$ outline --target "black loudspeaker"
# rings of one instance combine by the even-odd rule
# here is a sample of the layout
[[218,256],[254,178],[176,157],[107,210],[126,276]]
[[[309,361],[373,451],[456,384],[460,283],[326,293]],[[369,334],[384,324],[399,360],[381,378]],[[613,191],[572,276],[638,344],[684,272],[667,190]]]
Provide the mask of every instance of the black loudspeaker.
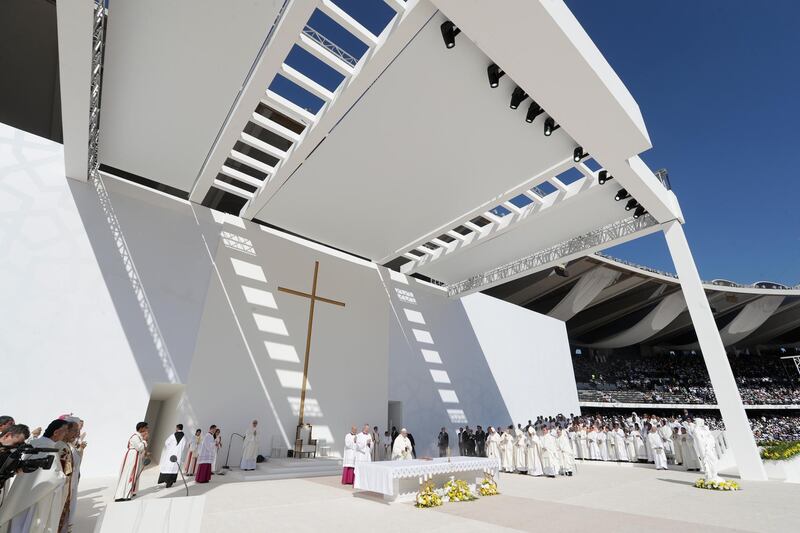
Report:
[[265,457],[261,455],[257,455],[256,463],[262,463],[266,461]]

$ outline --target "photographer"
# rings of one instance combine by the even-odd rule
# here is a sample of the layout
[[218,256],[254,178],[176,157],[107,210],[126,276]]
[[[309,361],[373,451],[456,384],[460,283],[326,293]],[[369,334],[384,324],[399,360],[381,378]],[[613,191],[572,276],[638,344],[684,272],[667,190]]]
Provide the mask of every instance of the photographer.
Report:
[[[63,448],[63,442],[71,425],[66,420],[54,420],[47,428],[42,437],[30,440],[30,444],[33,448],[30,453],[25,454],[21,462],[35,465],[33,470],[29,470],[23,465],[23,471],[17,474],[0,507],[0,531],[8,524],[11,531],[49,530],[58,531],[65,503],[65,485],[66,477],[62,469],[61,454],[55,450]],[[54,451],[42,451],[41,449]]]
[[[28,427],[24,425],[12,425],[0,434],[0,469],[4,466],[12,454],[12,450],[23,443],[29,438],[30,434]],[[7,494],[9,488],[13,477],[9,477],[0,487],[3,494]]]

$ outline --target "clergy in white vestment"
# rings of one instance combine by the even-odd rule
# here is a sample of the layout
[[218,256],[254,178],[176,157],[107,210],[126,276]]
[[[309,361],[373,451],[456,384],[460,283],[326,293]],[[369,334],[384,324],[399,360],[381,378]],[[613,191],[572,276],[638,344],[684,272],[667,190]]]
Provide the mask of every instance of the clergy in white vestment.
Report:
[[682,427],[681,430],[679,440],[683,462],[683,466],[689,471],[700,471],[700,463],[695,448],[692,437],[688,433],[686,427]]
[[381,454],[382,448],[380,444],[381,440],[380,438],[380,434],[378,430],[378,426],[374,426],[373,430],[371,431],[372,441],[373,445],[371,450],[372,454],[372,461],[380,461],[382,453]]
[[413,459],[412,450],[412,445],[406,429],[402,428],[399,435],[397,437],[394,442],[392,450],[392,460],[409,460]]
[[[85,438],[86,434],[82,432],[84,425],[84,421],[77,417],[73,416],[69,416],[65,419],[78,425],[75,433],[76,437],[68,443],[72,453],[72,466],[73,472],[71,478],[71,485],[70,493],[71,493],[69,514],[66,527],[67,531],[71,531],[74,524],[77,510],[78,492],[78,486],[80,479],[80,470],[84,451],[87,445]],[[62,531],[64,527],[62,524]]]
[[139,476],[142,470],[147,450],[147,441],[149,434],[149,428],[147,422],[139,422],[136,426],[136,432],[129,438],[126,451],[123,460],[114,498],[115,501],[128,501],[136,495],[138,487]]
[[708,481],[714,481],[719,482],[723,480],[719,477],[717,467],[719,450],[715,437],[705,424],[702,418],[695,419],[695,427],[693,437],[695,444],[695,448],[699,451],[698,456],[704,477]]
[[355,468],[358,468],[359,463],[370,462],[372,461],[372,454],[374,446],[374,442],[372,436],[369,425],[365,424],[361,432],[356,435],[356,464]]
[[596,441],[599,453],[599,459],[603,461],[608,461],[609,459],[606,428],[602,428],[598,430],[596,436]]
[[542,461],[541,456],[541,442],[535,430],[534,426],[530,425],[527,430],[528,436],[526,440],[527,447],[526,450],[526,455],[527,475],[538,476],[543,475]]
[[[183,430],[183,424],[177,424],[175,433],[171,434],[165,441],[160,460],[158,484],[165,483],[168,489],[176,482],[179,469],[187,443]],[[173,456],[177,459],[175,462],[170,461]]]
[[610,431],[608,427],[604,427],[603,431],[606,437],[606,445],[608,452],[608,461],[617,461],[616,445],[616,441],[613,432]]
[[212,462],[212,473],[218,473],[217,462],[223,443],[221,435],[221,429],[217,428],[214,433],[214,454]]
[[184,473],[190,476],[195,474],[199,446],[202,440],[202,429],[197,429],[194,436],[189,439],[188,450],[184,467]]
[[384,432],[383,442],[382,440],[383,447],[382,460],[391,459],[392,451],[392,439],[389,431],[388,430]]
[[567,476],[572,476],[575,469],[575,459],[571,441],[566,431],[558,427],[556,441],[558,449],[559,464],[561,473]]
[[497,431],[491,425],[488,429],[488,433],[486,439],[486,454],[487,458],[495,458],[500,464],[501,460],[501,455],[500,446],[501,438]]
[[250,428],[246,431],[243,446],[242,459],[240,465],[241,470],[250,471],[255,470],[256,468],[259,449],[259,436],[257,428],[258,424],[258,420],[253,420]]
[[198,483],[209,483],[212,473],[212,465],[216,458],[216,439],[215,435],[217,430],[217,425],[212,425],[207,433],[203,437],[198,449],[197,472],[196,470],[195,481]]
[[673,431],[673,435],[672,439],[673,443],[675,464],[683,465],[683,451],[682,447],[680,443],[680,425],[676,426],[672,426]]
[[597,432],[596,427],[592,426],[587,434],[587,438],[589,457],[590,460],[601,460],[599,447],[597,443]]
[[609,437],[614,439],[615,444],[616,460],[621,461],[628,462],[629,458],[625,440],[625,433],[618,424],[615,424],[615,429],[609,433]]
[[[40,468],[33,472],[17,474],[8,492],[4,494],[3,504],[0,508],[0,528],[8,528],[9,533],[58,533],[65,504],[67,489],[67,477],[63,471],[59,452],[25,455],[24,458],[41,458],[51,454],[55,456],[51,469],[45,470]],[[59,443],[65,438],[69,424],[66,420],[54,420],[45,431],[42,437],[31,439],[28,443],[38,448],[60,449]]]
[[578,457],[581,459],[589,459],[588,446],[587,433],[586,428],[580,424],[578,432]]
[[636,462],[637,460],[636,450],[633,436],[629,431],[625,433],[625,444],[629,462]]
[[350,431],[345,437],[344,441],[343,462],[342,460],[343,468],[341,484],[352,485],[354,482],[354,476],[356,460],[357,446],[356,438],[357,436],[357,431],[356,426],[352,426]]
[[510,427],[505,431],[504,431],[501,437],[500,447],[501,455],[501,468],[507,472],[514,472],[514,441],[511,434],[512,428]]
[[559,454],[558,445],[556,439],[546,426],[542,428],[543,434],[541,438],[541,451],[543,470],[544,474],[549,477],[554,477],[558,474],[560,467],[558,456]]
[[658,428],[658,432],[661,437],[664,444],[665,454],[674,461],[674,447],[672,439],[672,430],[665,419],[662,419],[659,427]]
[[653,455],[656,470],[667,470],[667,461],[665,452],[664,443],[655,426],[652,426],[649,434],[648,435],[648,443]]
[[521,428],[515,429],[514,442],[514,461],[517,473],[518,472],[526,473],[528,469],[527,462],[527,439]]
[[632,437],[633,437],[634,445],[636,453],[635,458],[639,461],[647,461],[647,451],[645,446],[644,439],[640,431],[640,427],[638,424],[634,424],[634,430],[630,432]]

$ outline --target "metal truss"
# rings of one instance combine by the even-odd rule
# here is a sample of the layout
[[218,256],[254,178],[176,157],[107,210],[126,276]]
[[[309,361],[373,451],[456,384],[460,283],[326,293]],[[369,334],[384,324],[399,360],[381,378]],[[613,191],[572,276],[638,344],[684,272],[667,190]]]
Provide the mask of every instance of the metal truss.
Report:
[[310,26],[306,25],[303,30],[303,34],[304,34],[319,44],[327,50],[346,63],[353,67],[358,63],[358,59],[353,56],[327,38],[319,32]]
[[99,128],[103,66],[107,16],[108,0],[95,0],[92,45],[92,61],[90,95],[90,111],[88,153],[88,178],[97,178],[99,167]]
[[637,219],[630,218],[607,225],[582,235],[555,245],[489,271],[471,277],[448,286],[448,296],[453,297],[511,278],[546,265],[555,263],[567,257],[583,253],[588,253],[591,249],[609,244],[622,238],[659,224],[651,215],[647,214]]

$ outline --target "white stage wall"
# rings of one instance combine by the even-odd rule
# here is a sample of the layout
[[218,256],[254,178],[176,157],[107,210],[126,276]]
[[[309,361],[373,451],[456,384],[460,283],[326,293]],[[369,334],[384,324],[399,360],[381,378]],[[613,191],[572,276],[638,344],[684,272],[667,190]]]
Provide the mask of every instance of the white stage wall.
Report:
[[[0,411],[34,427],[70,411],[86,420],[89,445],[83,467],[84,476],[117,475],[125,442],[153,399],[163,402],[153,432],[162,440],[179,421],[188,433],[216,422],[226,436],[244,430],[252,417],[261,420],[261,454],[269,455],[273,442],[286,446],[294,437],[309,306],[305,299],[278,291],[277,286],[310,292],[315,260],[320,262],[318,294],[347,303],[345,308],[318,302],[315,313],[306,418],[337,455],[350,424],[387,425],[387,401],[402,401],[405,422],[428,455],[439,426],[514,423],[541,412],[577,411],[577,397],[563,324],[480,294],[452,301],[439,289],[336,251],[116,179],[104,178],[107,196],[98,195],[93,185],[65,179],[62,146],[0,125],[0,282],[0,342],[7,379]],[[238,465],[241,444],[236,440],[230,464]]]

